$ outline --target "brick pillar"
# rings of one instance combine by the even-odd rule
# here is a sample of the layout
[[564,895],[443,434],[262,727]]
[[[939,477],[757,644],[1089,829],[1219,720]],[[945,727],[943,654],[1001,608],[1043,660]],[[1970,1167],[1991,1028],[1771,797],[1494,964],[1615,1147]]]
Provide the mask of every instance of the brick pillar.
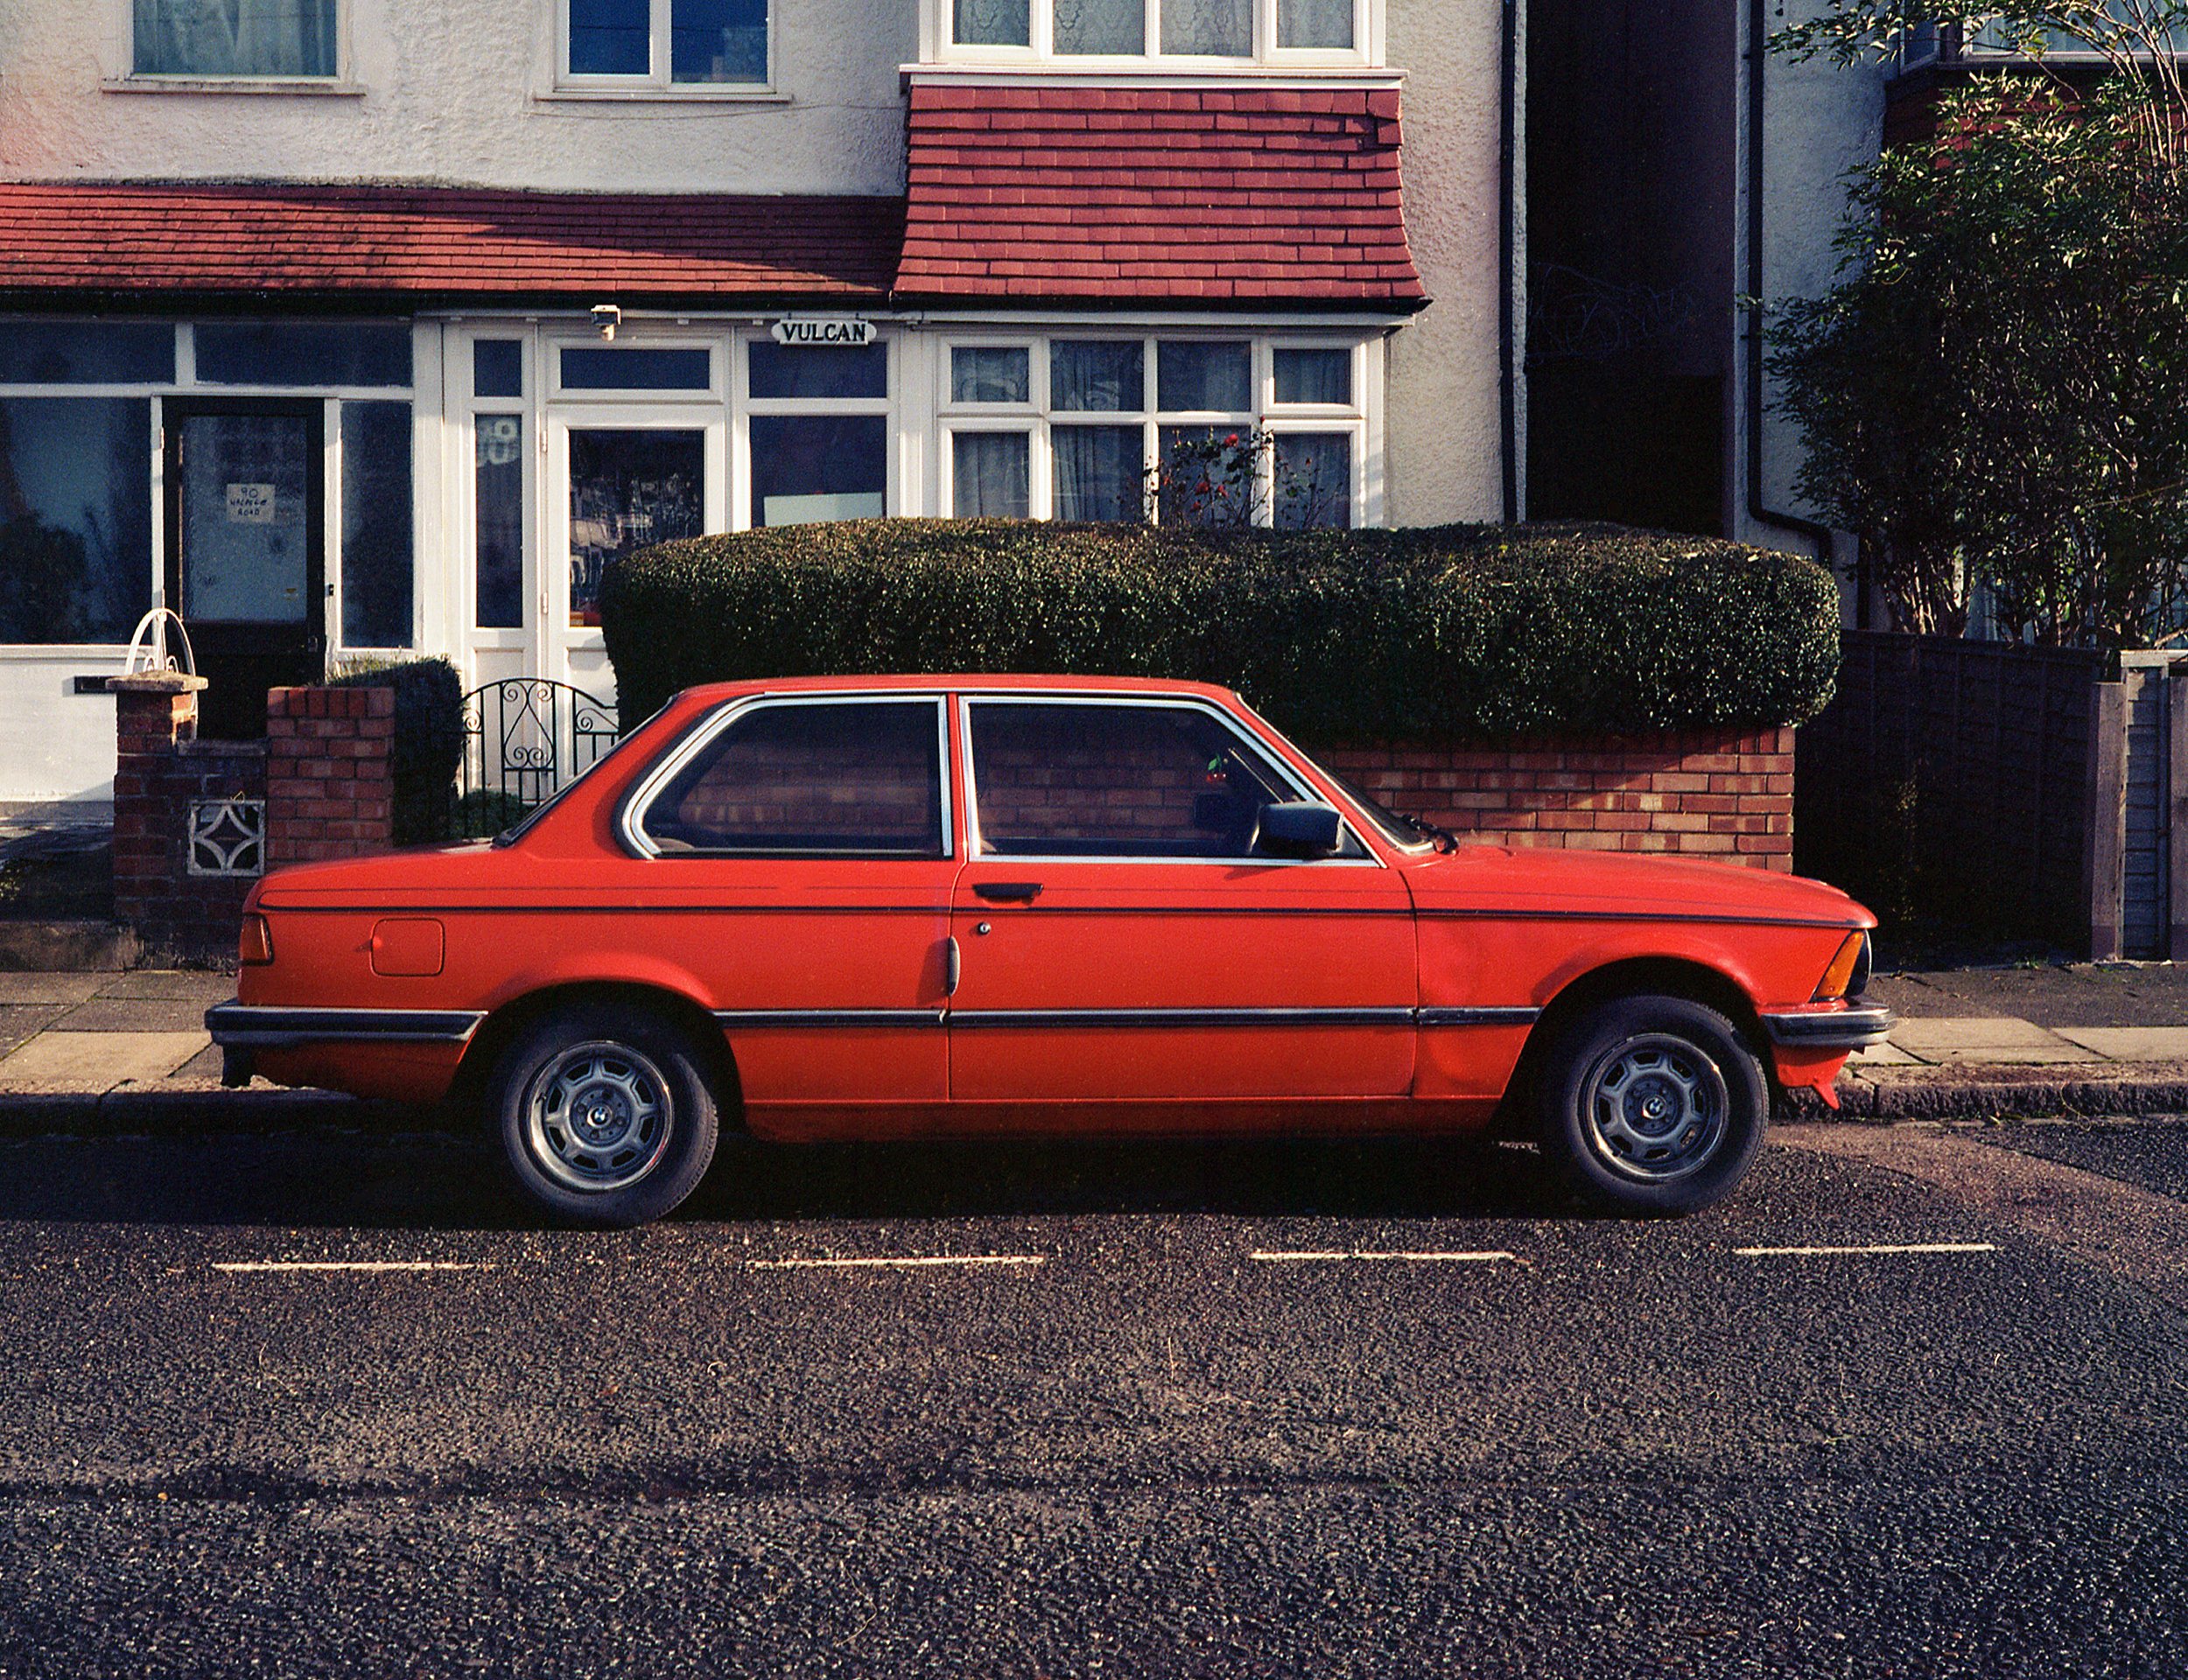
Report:
[[384,687],[272,689],[268,694],[268,866],[390,850],[393,844],[393,785],[394,690]]
[[142,928],[160,920],[181,871],[176,853],[186,842],[187,808],[178,808],[170,768],[180,746],[196,740],[198,694],[208,686],[207,679],[168,671],[114,677],[106,684],[116,699],[117,766],[115,777],[113,866],[116,920]]

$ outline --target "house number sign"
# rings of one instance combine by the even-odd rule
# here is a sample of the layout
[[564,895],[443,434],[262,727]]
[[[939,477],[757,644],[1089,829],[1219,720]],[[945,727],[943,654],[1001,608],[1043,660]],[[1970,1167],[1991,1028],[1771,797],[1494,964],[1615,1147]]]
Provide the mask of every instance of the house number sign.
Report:
[[875,325],[869,320],[853,318],[788,317],[775,321],[771,334],[778,344],[789,347],[867,347],[875,341]]

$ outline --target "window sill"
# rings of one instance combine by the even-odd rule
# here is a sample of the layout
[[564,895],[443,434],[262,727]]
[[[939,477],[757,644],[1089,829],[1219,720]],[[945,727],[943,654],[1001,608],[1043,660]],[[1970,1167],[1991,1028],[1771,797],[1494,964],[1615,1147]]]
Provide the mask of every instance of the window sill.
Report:
[[535,104],[600,103],[670,105],[747,104],[763,105],[786,105],[792,102],[791,95],[772,88],[756,87],[709,88],[687,89],[560,88],[532,94]]
[[135,75],[102,80],[102,91],[118,94],[295,95],[319,97],[361,98],[368,91],[363,84],[331,78],[282,78]]
[[1027,80],[1060,80],[1166,84],[1182,80],[1203,86],[1356,83],[1395,88],[1405,80],[1402,71],[1364,64],[1357,59],[1291,60],[1260,62],[1199,58],[1098,58],[1039,59],[1029,57],[1010,60],[966,60],[899,65],[900,75],[909,80],[950,80],[999,84]]

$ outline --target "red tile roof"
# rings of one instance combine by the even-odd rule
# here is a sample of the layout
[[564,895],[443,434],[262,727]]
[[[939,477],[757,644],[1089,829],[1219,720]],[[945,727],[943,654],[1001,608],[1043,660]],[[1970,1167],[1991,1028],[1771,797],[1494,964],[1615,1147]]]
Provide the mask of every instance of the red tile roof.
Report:
[[375,295],[418,302],[434,298],[593,301],[599,298],[840,299],[874,304],[886,298],[901,243],[902,201],[880,197],[593,195],[378,186],[40,185],[0,185],[0,294]]
[[1426,299],[1406,243],[1400,200],[1399,94],[1396,90],[966,86],[915,82],[910,94],[908,227],[897,291],[908,298],[1227,304],[1278,302],[1413,309]]

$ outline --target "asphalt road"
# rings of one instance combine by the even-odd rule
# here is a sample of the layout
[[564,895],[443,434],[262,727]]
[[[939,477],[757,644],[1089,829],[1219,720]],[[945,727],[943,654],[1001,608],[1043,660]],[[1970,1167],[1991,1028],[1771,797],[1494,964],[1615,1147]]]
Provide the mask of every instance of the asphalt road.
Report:
[[[533,1229],[501,1193],[491,1156],[446,1138],[318,1135],[230,1140],[50,1140],[0,1144],[0,1675],[1543,1676],[2177,1676],[2188,1671],[2188,1348],[2183,1319],[2117,1261],[2101,1267],[1886,1167],[1778,1147],[1733,1206],[1676,1223],[1583,1219],[1541,1186],[1525,1152],[1388,1145],[1046,1147],[736,1153],[677,1222],[609,1237]],[[2065,1172],[2132,1150],[2108,1134]],[[1946,1244],[1929,1252],[1740,1252]]]

